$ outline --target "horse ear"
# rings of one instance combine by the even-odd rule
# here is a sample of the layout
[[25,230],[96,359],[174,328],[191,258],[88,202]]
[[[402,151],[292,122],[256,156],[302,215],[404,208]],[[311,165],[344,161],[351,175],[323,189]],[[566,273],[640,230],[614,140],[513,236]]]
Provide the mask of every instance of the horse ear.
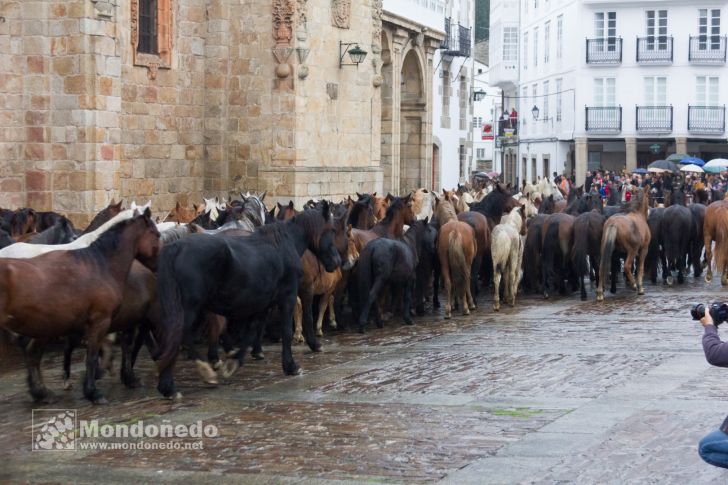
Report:
[[265,191],[258,197],[261,202],[264,200],[267,193],[267,190]]
[[322,214],[325,220],[328,220],[330,217],[330,209],[328,200],[323,200],[322,207]]
[[176,210],[179,210],[181,207],[181,205],[179,201],[177,201],[175,207]]
[[145,218],[151,219],[152,214],[149,206],[145,205],[142,214]]
[[393,197],[392,194],[388,192],[386,197],[385,198],[386,201],[389,202],[394,199],[394,195]]
[[423,193],[429,193],[427,189],[423,189]]
[[373,196],[371,197],[375,197],[377,196],[377,192],[373,192],[371,195]]
[[363,198],[363,195],[358,192],[355,192],[358,198],[361,199]]
[[291,200],[289,200],[288,207],[293,210],[294,208],[294,202]]

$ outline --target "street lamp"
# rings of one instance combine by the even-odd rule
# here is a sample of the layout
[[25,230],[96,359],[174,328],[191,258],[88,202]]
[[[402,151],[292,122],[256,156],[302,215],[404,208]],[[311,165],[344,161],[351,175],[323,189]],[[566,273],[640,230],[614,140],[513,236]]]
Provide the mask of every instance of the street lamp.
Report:
[[536,121],[538,121],[540,112],[539,108],[535,105],[534,105],[531,111],[534,119]]
[[473,100],[476,102],[480,101],[484,99],[487,93],[479,87],[477,90],[473,92]]
[[[340,68],[345,65],[358,65],[363,62],[367,54],[367,52],[360,47],[358,43],[346,43],[340,42]],[[344,56],[348,53],[350,58],[352,62],[348,63],[344,63]]]

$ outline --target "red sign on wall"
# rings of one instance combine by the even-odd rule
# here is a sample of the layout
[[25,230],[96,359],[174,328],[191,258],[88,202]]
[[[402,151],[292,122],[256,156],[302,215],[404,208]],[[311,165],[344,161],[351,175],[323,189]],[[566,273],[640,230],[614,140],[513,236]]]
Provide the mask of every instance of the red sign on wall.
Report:
[[482,140],[494,140],[493,128],[491,124],[485,124],[483,125],[482,130]]

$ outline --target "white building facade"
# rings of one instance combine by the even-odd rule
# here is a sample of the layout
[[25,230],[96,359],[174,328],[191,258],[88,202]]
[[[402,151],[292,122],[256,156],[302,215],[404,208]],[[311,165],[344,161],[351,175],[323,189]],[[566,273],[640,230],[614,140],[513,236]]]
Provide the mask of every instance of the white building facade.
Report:
[[492,25],[498,27],[491,36],[491,82],[505,89],[507,109],[513,106],[519,112],[518,135],[502,142],[498,155],[502,161],[506,179],[513,182],[533,181],[539,176],[574,172],[578,184],[582,183],[587,169],[631,170],[674,153],[685,153],[707,159],[725,155],[728,151],[726,143],[725,105],[728,100],[728,68],[726,62],[726,28],[723,24],[728,22],[728,1],[619,0],[497,0],[491,4]]
[[473,153],[471,171],[484,172],[491,172],[495,170],[494,159],[495,149],[495,141],[498,126],[497,121],[502,113],[501,104],[501,90],[490,85],[488,66],[476,60],[474,64],[474,95],[472,127]]

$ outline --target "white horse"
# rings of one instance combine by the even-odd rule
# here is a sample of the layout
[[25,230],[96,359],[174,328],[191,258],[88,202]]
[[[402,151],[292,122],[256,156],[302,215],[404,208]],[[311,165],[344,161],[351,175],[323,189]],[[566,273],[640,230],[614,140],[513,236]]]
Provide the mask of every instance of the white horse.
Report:
[[105,232],[117,223],[130,219],[134,216],[136,211],[143,212],[152,205],[150,201],[140,208],[133,201],[130,208],[121,212],[94,231],[80,236],[71,243],[56,245],[30,244],[28,243],[15,243],[0,250],[0,257],[5,258],[32,258],[52,251],[63,250],[72,250],[86,248],[97,239]]
[[536,188],[537,192],[541,193],[544,199],[552,195],[554,196],[554,201],[559,201],[564,199],[563,195],[555,183],[556,182],[551,181],[548,177],[544,177],[539,183]]
[[494,300],[493,307],[494,311],[499,311],[500,307],[500,294],[499,296],[501,278],[504,278],[504,285],[505,289],[504,300],[514,307],[520,276],[520,271],[523,254],[523,241],[521,236],[525,234],[525,206],[515,208],[508,214],[503,216],[501,222],[493,230],[491,236],[491,248],[493,267]]
[[435,195],[430,191],[424,188],[415,189],[412,199],[412,209],[417,220],[422,220],[426,219],[431,220],[434,214],[436,199]]
[[527,220],[538,215],[538,209],[530,199],[524,196],[523,196],[518,199],[520,204],[525,207],[525,217]]

